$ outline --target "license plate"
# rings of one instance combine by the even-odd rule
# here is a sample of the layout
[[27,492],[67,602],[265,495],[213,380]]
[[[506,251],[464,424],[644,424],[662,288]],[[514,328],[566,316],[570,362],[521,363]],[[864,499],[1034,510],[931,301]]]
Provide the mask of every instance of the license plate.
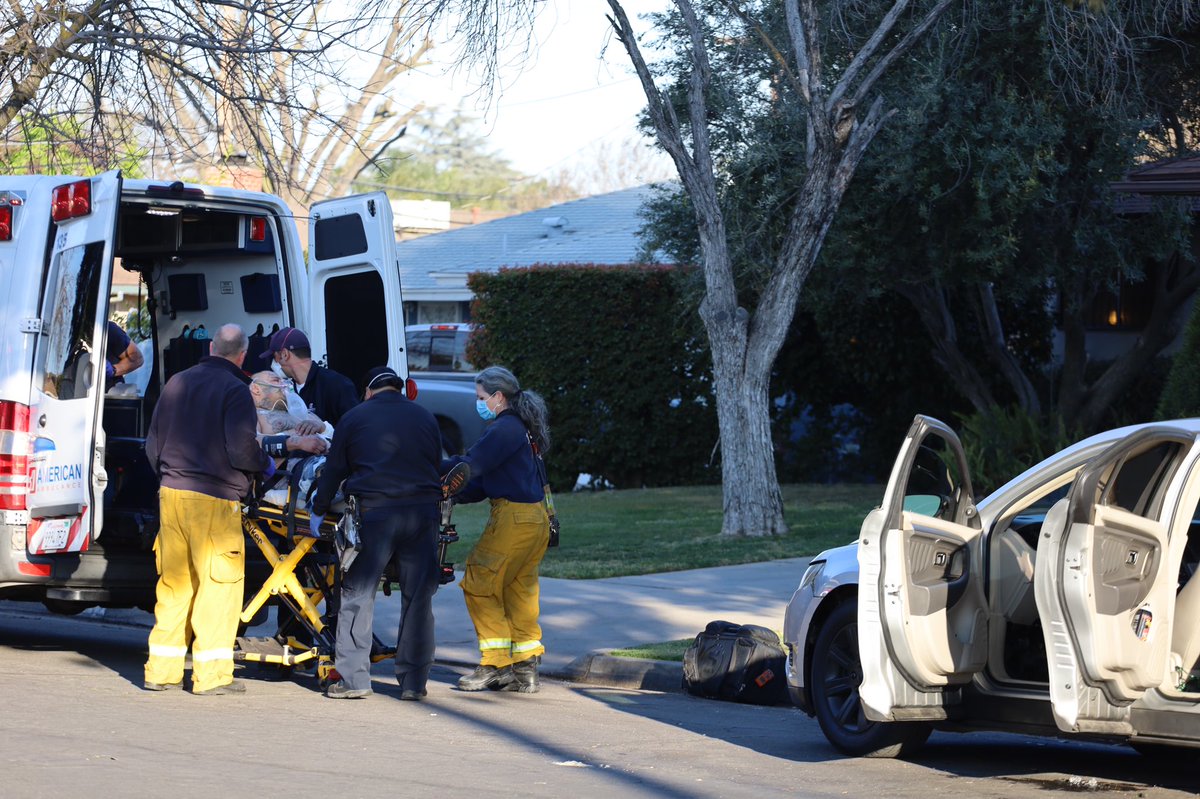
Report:
[[65,518],[63,519],[52,519],[43,521],[39,529],[42,534],[42,551],[65,549],[68,541],[70,529],[74,518]]

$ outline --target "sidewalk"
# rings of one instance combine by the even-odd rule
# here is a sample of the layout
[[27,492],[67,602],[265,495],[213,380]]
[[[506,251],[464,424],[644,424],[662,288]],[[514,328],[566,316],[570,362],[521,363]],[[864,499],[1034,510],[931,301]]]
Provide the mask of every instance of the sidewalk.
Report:
[[[677,663],[606,657],[603,650],[694,637],[711,620],[722,619],[738,623],[753,623],[781,632],[784,612],[810,558],[806,557],[714,568],[593,580],[541,579],[540,603],[545,653],[542,670],[548,677],[654,690],[680,690],[681,665]],[[435,597],[438,662],[474,666],[479,660],[474,631],[457,582],[441,587]],[[375,631],[385,642],[393,638],[399,616],[399,602],[381,596],[376,606]]]
[[[810,558],[796,558],[766,562],[677,572],[591,580],[540,579],[543,638],[547,651],[543,659],[542,674],[553,678],[631,688],[670,691],[680,690],[681,663],[608,657],[606,650],[694,637],[711,620],[722,619],[738,623],[753,623],[781,632],[785,608]],[[476,637],[459,587],[460,571],[455,582],[441,587],[434,598],[438,663],[470,667],[479,663]],[[395,592],[391,597],[377,596],[374,619],[374,632],[384,643],[395,644],[401,601]],[[152,614],[132,609],[106,610],[90,609],[83,616],[150,629],[153,624]],[[6,602],[2,605],[25,612],[48,613],[39,604]],[[274,620],[247,631],[251,636],[270,636],[275,632]],[[390,674],[390,661],[374,667],[379,674]]]

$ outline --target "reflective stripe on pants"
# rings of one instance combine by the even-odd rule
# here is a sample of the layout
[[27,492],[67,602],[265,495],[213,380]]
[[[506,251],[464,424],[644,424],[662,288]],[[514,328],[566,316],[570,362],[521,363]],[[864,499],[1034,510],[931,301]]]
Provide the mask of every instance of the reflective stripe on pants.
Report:
[[[469,555],[461,586],[480,644],[482,665],[501,667],[543,654],[544,648],[540,641],[538,568],[545,553],[549,534],[549,521],[542,503],[516,503],[501,499],[491,500],[491,513],[483,534]],[[501,646],[484,646],[494,642]]]
[[162,486],[160,490],[160,530],[154,546],[159,577],[156,590],[155,623],[149,638],[150,655],[145,666],[145,681],[163,684],[180,683],[183,678],[185,652],[190,644],[193,651],[193,690],[207,690],[230,682],[233,677],[233,649],[243,594],[245,555],[238,502]]

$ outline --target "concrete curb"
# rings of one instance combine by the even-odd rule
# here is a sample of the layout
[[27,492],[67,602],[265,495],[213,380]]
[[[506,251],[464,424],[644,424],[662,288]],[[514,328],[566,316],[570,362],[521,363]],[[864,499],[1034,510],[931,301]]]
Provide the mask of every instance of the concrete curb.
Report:
[[557,674],[547,672],[547,675],[568,681],[637,690],[648,690],[662,692],[682,692],[682,681],[683,671],[681,662],[653,660],[610,656],[607,650],[598,650],[578,657]]

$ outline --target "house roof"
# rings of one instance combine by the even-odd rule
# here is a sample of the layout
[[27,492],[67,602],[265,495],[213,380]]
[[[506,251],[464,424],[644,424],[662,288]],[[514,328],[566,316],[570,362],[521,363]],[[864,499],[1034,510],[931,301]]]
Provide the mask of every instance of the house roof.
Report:
[[1126,175],[1124,180],[1111,184],[1116,191],[1128,192],[1145,195],[1160,194],[1200,195],[1200,156],[1192,156],[1153,162],[1132,170]]
[[[399,242],[397,248],[404,294],[410,298],[469,299],[466,278],[469,273],[543,264],[585,263],[614,265],[638,262],[639,241],[636,234],[644,222],[640,208],[651,195],[651,186],[645,185],[560,204],[526,213]],[[656,253],[653,263],[665,263],[665,257]]]

